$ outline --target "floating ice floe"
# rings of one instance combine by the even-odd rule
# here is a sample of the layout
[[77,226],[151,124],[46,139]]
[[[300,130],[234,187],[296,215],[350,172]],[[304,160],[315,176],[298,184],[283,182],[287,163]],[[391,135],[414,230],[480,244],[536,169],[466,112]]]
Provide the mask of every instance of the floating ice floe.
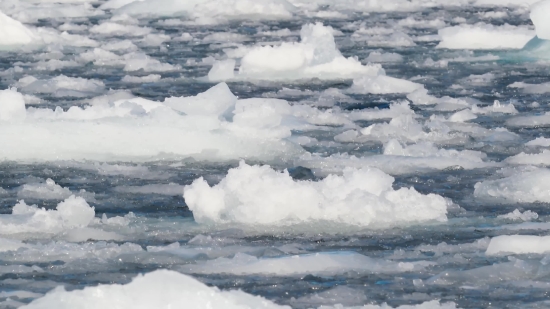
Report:
[[[230,60],[215,64],[208,76],[209,80],[213,81],[225,79],[248,80],[295,80],[316,78],[323,79],[352,79],[356,77],[385,75],[384,71],[380,65],[362,65],[358,59],[351,57],[346,59],[336,47],[331,27],[318,23],[304,25],[300,33],[301,39],[300,43],[283,43],[279,46],[263,46],[255,47],[246,52],[242,58],[238,72],[233,72],[232,66],[236,63]],[[232,78],[231,72],[235,73]]]
[[531,7],[530,17],[536,29],[536,33],[538,38],[546,40],[550,40],[550,22],[548,19],[550,12],[550,1],[546,0],[538,2]]
[[250,295],[240,291],[221,291],[216,288],[212,288],[188,276],[173,271],[163,270],[158,270],[148,274],[134,278],[132,282],[126,285],[100,285],[96,287],[88,287],[82,290],[67,291],[62,287],[57,288],[40,298],[21,308],[31,309],[50,308],[68,309],[78,307],[85,303],[87,308],[91,309],[110,308],[114,306],[121,308],[157,308],[161,309],[208,308],[219,309],[224,308],[239,309],[254,308],[277,309],[291,309],[287,306],[280,306],[261,297]]
[[116,14],[126,14],[134,16],[183,16],[194,20],[198,20],[199,23],[218,23],[233,19],[288,19],[292,17],[296,8],[291,4],[285,0],[263,0],[259,1],[249,0],[203,0],[183,1],[165,0],[159,1],[155,0],[133,1],[129,1],[111,0],[105,4],[104,8],[109,5],[112,9],[122,4],[126,4],[115,9]]
[[516,155],[506,158],[505,162],[510,164],[531,165],[535,165],[550,166],[550,150],[546,149],[538,153],[528,153],[522,152]]
[[87,227],[93,221],[95,214],[94,208],[89,206],[83,198],[72,196],[57,205],[56,210],[47,210],[44,208],[39,208],[35,205],[29,206],[23,201],[21,201],[13,207],[11,215],[0,215],[0,234],[5,235],[31,233],[36,234],[57,234],[70,229]]
[[68,96],[73,97],[83,97],[103,93],[105,90],[105,86],[103,82],[99,80],[92,80],[76,77],[77,78],[61,75],[50,79],[42,80],[31,76],[27,76],[19,80],[15,85],[17,87],[23,92],[37,94],[50,94],[55,97],[64,97]]
[[327,222],[333,224],[370,227],[399,225],[430,221],[445,221],[447,208],[451,203],[437,194],[422,195],[412,188],[404,188],[393,190],[392,185],[394,178],[375,168],[366,168],[359,170],[346,168],[341,176],[331,175],[319,182],[303,181],[294,181],[286,171],[278,172],[267,166],[250,166],[241,161],[240,167],[229,170],[228,175],[218,184],[211,187],[200,177],[193,184],[184,188],[184,198],[195,219],[199,223],[209,224],[216,223],[276,226],[300,225],[321,222]]
[[453,169],[468,169],[484,168],[499,165],[490,161],[485,161],[486,155],[482,152],[466,150],[460,151],[452,149],[440,149],[436,147],[431,143],[424,142],[408,146],[404,146],[396,140],[390,140],[384,146],[383,154],[360,157],[347,154],[336,154],[326,157],[316,155],[306,154],[296,161],[299,165],[312,169],[316,175],[320,176],[334,173],[338,173],[346,167],[360,168],[367,167],[374,167],[380,169],[386,173],[393,175],[428,172],[436,170]]
[[62,200],[68,198],[72,195],[80,196],[91,202],[95,201],[94,197],[94,193],[90,193],[85,190],[81,190],[80,192],[74,193],[70,190],[57,184],[51,179],[48,179],[44,182],[32,182],[25,184],[20,187],[16,189],[18,198],[27,199],[55,200]]
[[474,196],[478,199],[496,203],[521,203],[550,202],[550,170],[543,168],[530,170],[525,171],[514,169],[507,172],[507,176],[501,179],[491,180],[485,180],[476,184],[475,187]]
[[480,23],[475,25],[462,25],[446,28],[439,30],[439,34],[441,41],[437,47],[451,49],[479,49],[483,50],[498,49],[522,49],[535,35],[535,31],[523,26],[513,26],[509,25],[495,26],[488,24]]
[[[138,98],[107,102],[100,100],[94,105],[82,108],[74,106],[65,111],[61,109],[29,108],[23,118],[20,112],[9,114],[7,121],[0,122],[0,160],[46,161],[73,160],[140,161],[159,160],[170,158],[192,157],[197,159],[221,161],[248,158],[270,160],[290,158],[303,152],[300,146],[286,140],[291,134],[291,129],[304,122],[292,116],[293,110],[286,101],[271,99],[256,99],[238,100],[224,83],[194,97],[168,98],[162,103]],[[21,110],[25,102],[15,95],[16,99],[8,104],[18,104],[19,108],[9,110]],[[11,94],[7,99],[13,99]]]
[[0,11],[0,49],[3,49],[11,47],[30,44],[36,41],[37,39],[36,35],[20,22],[6,15]]
[[528,210],[527,210],[522,213],[519,209],[515,209],[514,211],[506,214],[497,216],[497,218],[502,219],[518,221],[530,221],[538,218],[538,214],[535,212]]
[[182,266],[180,269],[184,272],[192,274],[222,274],[247,275],[265,275],[288,276],[305,275],[309,274],[321,276],[326,275],[342,274],[347,272],[368,274],[369,273],[397,273],[423,269],[431,264],[425,261],[411,262],[396,262],[379,259],[374,259],[358,253],[341,251],[343,252],[328,252],[269,258],[259,258],[242,253],[238,253],[232,258],[220,258],[203,262],[199,262]]
[[540,254],[550,252],[550,236],[517,235],[504,235],[492,238],[490,243],[486,251],[486,255],[492,255],[508,253],[513,254],[521,254],[536,253]]

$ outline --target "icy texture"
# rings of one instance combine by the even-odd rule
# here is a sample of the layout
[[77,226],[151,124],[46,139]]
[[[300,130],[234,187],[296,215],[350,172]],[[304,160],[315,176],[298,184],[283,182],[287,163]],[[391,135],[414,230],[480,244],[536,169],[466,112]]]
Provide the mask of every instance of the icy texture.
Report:
[[550,202],[550,170],[546,169],[536,169],[532,171],[521,171],[505,178],[494,180],[487,180],[480,182],[475,185],[475,189],[474,196],[479,199],[500,203],[519,203]]
[[[103,102],[82,108],[74,106],[66,110],[28,109],[25,122],[8,122],[1,124],[0,143],[5,146],[0,149],[0,159],[36,161],[83,159],[114,161],[123,159],[135,161],[154,160],[169,157],[192,157],[204,160],[225,160],[252,157],[271,160],[282,155],[298,154],[302,151],[299,146],[283,140],[290,136],[290,128],[283,123],[284,118],[293,112],[285,101],[268,99],[237,100],[225,84],[221,84],[195,97],[177,98],[167,98],[164,103],[146,100],[141,98]],[[41,92],[54,91],[57,96],[65,95],[64,84],[51,87],[49,82],[45,83],[33,80],[24,89]],[[80,79],[75,85],[71,78],[68,86],[78,87],[82,84],[82,91],[95,89],[96,84]],[[30,141],[22,145],[19,140],[23,135]],[[68,90],[74,95],[76,90]]]
[[500,215],[496,217],[498,218],[512,220],[526,221],[530,221],[538,218],[538,214],[535,212],[528,210],[524,211],[523,213],[517,209],[516,209],[512,212],[504,215]]
[[361,170],[345,169],[343,176],[332,175],[319,182],[301,181],[294,181],[286,171],[280,173],[267,166],[251,166],[242,162],[238,168],[230,170],[227,176],[217,185],[210,187],[201,177],[191,185],[184,188],[184,197],[197,222],[202,223],[238,223],[250,225],[283,225],[302,224],[323,221],[346,225],[371,226],[393,225],[407,223],[413,223],[432,220],[445,221],[448,202],[440,196],[432,194],[423,195],[410,188],[393,190],[392,185],[394,178],[375,168],[366,168]]
[[504,253],[520,254],[533,253],[544,253],[550,251],[550,236],[514,235],[505,235],[492,238],[490,243],[486,251],[486,255],[492,255]]
[[429,265],[422,262],[411,263],[403,262],[396,263],[373,259],[363,255],[353,252],[330,252],[302,255],[297,255],[285,257],[259,259],[253,256],[241,253],[236,254],[232,259],[222,258],[183,267],[183,271],[194,274],[207,274],[228,273],[238,275],[262,274],[267,275],[287,276],[311,274],[316,275],[325,275],[350,272],[363,273],[395,273],[411,271],[417,269],[421,269]]
[[20,22],[6,15],[0,10],[0,49],[3,49],[15,46],[30,44],[37,40],[35,34]]
[[354,79],[353,84],[349,91],[353,93],[368,94],[366,93],[377,94],[402,93],[410,93],[422,88],[424,87],[419,84],[405,80],[382,75],[373,77],[371,76],[366,76],[356,79]]
[[289,309],[290,307],[277,305],[263,298],[250,295],[240,291],[221,291],[216,288],[212,288],[188,276],[167,270],[159,270],[134,278],[131,283],[124,285],[102,285],[68,292],[62,287],[57,288],[26,306],[20,307],[27,309],[54,308],[67,309],[76,307],[89,309],[112,308],[157,308],[162,309],[205,308],[250,309],[254,308],[279,309]]
[[268,46],[256,47],[247,52],[242,58],[237,79],[290,80],[315,78],[328,79],[352,78],[365,75],[369,76],[384,75],[384,70],[378,65],[363,65],[355,57],[345,58],[336,47],[333,34],[333,29],[329,26],[324,26],[320,23],[304,25],[300,32],[301,41],[297,43],[283,43],[279,46]]
[[518,27],[507,25],[497,27],[492,25],[480,23],[475,25],[463,25],[446,28],[439,31],[439,35],[442,39],[437,48],[460,49],[522,49],[535,35],[534,31],[524,27]]
[[530,17],[534,25],[535,25],[537,37],[541,39],[550,40],[550,22],[548,19],[550,12],[550,1],[546,0],[538,2],[531,7]]
[[43,233],[56,234],[68,229],[70,229],[88,226],[92,221],[95,215],[94,208],[89,206],[83,198],[72,196],[57,205],[56,210],[47,210],[44,208],[39,208],[35,205],[29,206],[23,201],[21,201],[13,207],[11,215],[0,215],[0,234],[5,235],[25,233]]
[[25,103],[24,96],[16,91],[16,89],[8,89],[0,91],[0,121],[5,121],[12,122],[23,121],[26,116]]
[[[185,1],[163,0],[161,1],[145,0],[143,1],[133,1],[117,9],[116,12],[134,15],[159,16],[187,16],[193,19],[207,19],[211,22],[218,22],[222,19],[245,19],[249,18],[256,19],[286,19],[291,17],[294,10],[294,6],[285,0],[263,0],[259,1],[245,0],[201,0]],[[121,0],[115,5],[113,0],[109,8],[114,8],[120,6]]]

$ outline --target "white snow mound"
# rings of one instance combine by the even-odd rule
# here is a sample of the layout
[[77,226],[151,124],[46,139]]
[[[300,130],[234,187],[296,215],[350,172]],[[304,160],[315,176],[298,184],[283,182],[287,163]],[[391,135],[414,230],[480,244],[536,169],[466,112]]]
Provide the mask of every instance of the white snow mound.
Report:
[[343,176],[331,175],[319,182],[303,181],[294,181],[287,171],[279,172],[268,166],[251,166],[241,161],[239,167],[229,170],[228,175],[217,185],[210,187],[204,179],[200,178],[184,188],[184,197],[195,218],[198,223],[237,223],[249,225],[261,225],[282,226],[318,222],[330,222],[343,225],[364,226],[388,226],[433,220],[445,221],[448,203],[443,197],[434,194],[422,195],[412,188],[392,189],[394,178],[375,168],[355,169],[344,169]]
[[259,296],[253,296],[240,291],[221,291],[216,288],[211,288],[191,277],[173,271],[163,270],[158,270],[147,274],[137,276],[131,283],[124,285],[115,284],[111,285],[101,285],[94,287],[88,287],[82,290],[66,291],[62,286],[51,291],[41,298],[35,300],[29,304],[19,308],[28,309],[54,308],[61,309],[83,308],[88,309],[121,308],[148,309],[153,308],[164,309],[205,308],[220,309],[249,309],[254,308],[277,309],[291,309],[287,306],[280,306]]

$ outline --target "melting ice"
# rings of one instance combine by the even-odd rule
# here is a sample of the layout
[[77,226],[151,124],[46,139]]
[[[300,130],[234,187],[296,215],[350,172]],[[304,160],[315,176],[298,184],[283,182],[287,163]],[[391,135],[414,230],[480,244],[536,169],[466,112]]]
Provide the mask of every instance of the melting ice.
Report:
[[547,308],[549,286],[550,120],[548,71],[550,44],[550,0],[357,0],[154,0],[0,0],[0,308],[281,308],[366,309],[385,308]]

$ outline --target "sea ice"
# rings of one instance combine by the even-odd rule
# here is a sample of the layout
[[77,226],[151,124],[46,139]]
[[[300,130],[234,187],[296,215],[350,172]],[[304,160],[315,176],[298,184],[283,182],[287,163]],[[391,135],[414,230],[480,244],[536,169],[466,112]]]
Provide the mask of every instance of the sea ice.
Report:
[[[331,27],[319,23],[304,25],[300,33],[301,41],[297,43],[283,43],[279,46],[263,46],[255,47],[246,52],[241,60],[241,65],[234,79],[285,80],[293,80],[317,78],[324,79],[351,79],[355,77],[385,75],[384,71],[380,65],[364,65],[356,58],[345,58],[336,47]],[[216,77],[231,77],[231,62],[224,62],[214,66],[213,71],[225,73],[223,75],[211,73]],[[223,70],[220,69],[223,63]]]
[[491,202],[512,204],[515,203],[527,203],[542,202],[546,203],[550,202],[550,170],[543,168],[527,171],[519,171],[505,178],[493,180],[486,180],[476,183],[475,188],[474,195],[477,199],[484,200]]
[[535,32],[527,27],[506,25],[500,26],[495,26],[488,24],[480,23],[473,25],[462,25],[446,28],[439,30],[439,35],[442,39],[437,47],[451,49],[480,49],[484,50],[497,49],[521,49],[535,36]]
[[0,234],[7,235],[27,233],[50,234],[57,234],[65,230],[85,227],[89,225],[94,218],[95,214],[94,208],[89,206],[83,198],[72,196],[58,204],[56,210],[47,210],[44,208],[39,208],[35,205],[29,206],[23,201],[21,201],[13,207],[11,215],[0,215]]
[[365,168],[361,170],[346,168],[341,176],[331,175],[319,182],[303,181],[295,181],[289,176],[288,171],[278,172],[267,166],[251,166],[241,162],[239,167],[229,171],[227,176],[217,185],[211,187],[200,177],[193,184],[184,188],[184,198],[196,221],[200,223],[237,223],[251,225],[281,226],[325,222],[343,225],[362,226],[388,226],[414,223],[433,220],[445,222],[449,202],[440,196],[432,194],[422,195],[412,188],[402,188],[394,191],[392,187],[394,178],[375,168]]
[[216,288],[209,287],[193,278],[173,271],[165,270],[158,270],[147,274],[137,276],[131,283],[124,285],[101,285],[68,292],[62,286],[51,291],[41,298],[37,299],[20,309],[38,309],[45,308],[72,309],[76,307],[90,309],[113,308],[126,308],[145,309],[156,308],[160,309],[209,308],[219,309],[223,308],[230,309],[249,309],[254,308],[277,309],[290,309],[290,307],[277,305],[272,302],[261,297],[250,295],[240,291],[221,291]]
[[31,44],[37,40],[37,36],[30,30],[20,22],[6,15],[0,11],[0,49],[11,48],[9,47]]
[[536,253],[541,254],[550,251],[550,236],[517,235],[505,235],[501,236],[493,237],[486,251],[486,255],[493,255],[505,253],[518,254]]

